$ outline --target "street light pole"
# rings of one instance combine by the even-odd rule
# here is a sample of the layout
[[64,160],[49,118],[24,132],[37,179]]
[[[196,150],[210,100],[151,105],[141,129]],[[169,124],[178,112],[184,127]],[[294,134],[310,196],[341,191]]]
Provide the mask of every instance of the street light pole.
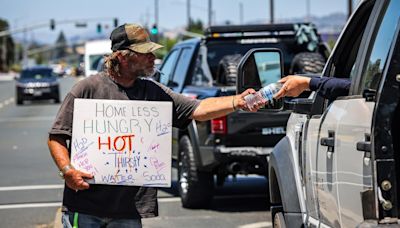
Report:
[[274,0],[270,0],[270,23],[273,24],[274,22]]
[[[155,6],[155,24],[157,27],[158,30],[159,28],[159,26],[158,21],[159,23],[158,12],[159,2],[158,0],[154,0]],[[158,31],[156,35],[155,33],[155,42],[158,42]]]
[[244,24],[243,23],[243,3],[241,2],[239,2],[239,13],[240,25]]
[[187,24],[188,22],[187,26],[187,30],[189,30],[191,22],[190,9],[190,0],[187,0]]
[[212,24],[212,0],[208,0],[208,26],[210,27]]

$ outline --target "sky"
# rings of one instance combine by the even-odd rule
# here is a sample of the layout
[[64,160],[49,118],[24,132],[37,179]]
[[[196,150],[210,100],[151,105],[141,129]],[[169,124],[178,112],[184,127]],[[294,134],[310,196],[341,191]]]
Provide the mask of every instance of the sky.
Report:
[[[95,33],[97,23],[108,25],[109,29],[104,31],[106,33],[112,30],[113,24],[113,18],[118,18],[119,24],[136,22],[143,25],[147,24],[151,26],[155,21],[155,0],[67,0],[0,0],[0,18],[8,21],[11,29],[26,27],[38,24],[48,23],[53,18],[56,22],[56,29],[52,31],[47,27],[36,29],[27,33],[26,39],[53,43],[62,29],[67,36],[74,36],[87,33]],[[213,22],[219,24],[229,21],[233,24],[240,24],[240,5],[243,5],[243,22],[263,21],[268,22],[270,18],[269,0],[212,0]],[[322,16],[339,12],[347,14],[347,0],[274,0],[275,20],[290,18],[306,17],[307,11],[306,2],[310,2],[310,15],[315,16]],[[187,0],[159,0],[158,26],[160,31],[182,27],[187,23]],[[190,14],[193,19],[199,19],[208,25],[208,0],[191,0]],[[72,23],[62,24],[57,23],[62,21],[71,20],[82,21],[90,19],[87,28],[76,28]],[[357,6],[358,0],[353,0],[353,7]],[[22,39],[22,34],[13,35]]]

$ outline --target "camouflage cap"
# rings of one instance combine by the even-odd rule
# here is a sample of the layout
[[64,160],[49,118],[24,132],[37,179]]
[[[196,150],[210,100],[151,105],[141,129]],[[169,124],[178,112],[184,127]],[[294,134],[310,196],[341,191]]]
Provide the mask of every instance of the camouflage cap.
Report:
[[151,41],[147,32],[141,25],[137,24],[123,24],[113,30],[110,36],[110,40],[112,41],[111,47],[112,51],[122,50],[127,49],[140,53],[150,53],[164,46],[158,44]]

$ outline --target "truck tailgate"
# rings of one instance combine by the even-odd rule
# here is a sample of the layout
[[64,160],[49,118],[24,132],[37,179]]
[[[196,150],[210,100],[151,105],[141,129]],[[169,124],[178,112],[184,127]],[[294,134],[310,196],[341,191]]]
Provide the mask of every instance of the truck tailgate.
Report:
[[262,111],[255,112],[237,111],[227,116],[227,135],[224,136],[225,146],[250,146],[273,147],[286,133],[286,126],[290,111],[283,111],[273,112],[260,110]]

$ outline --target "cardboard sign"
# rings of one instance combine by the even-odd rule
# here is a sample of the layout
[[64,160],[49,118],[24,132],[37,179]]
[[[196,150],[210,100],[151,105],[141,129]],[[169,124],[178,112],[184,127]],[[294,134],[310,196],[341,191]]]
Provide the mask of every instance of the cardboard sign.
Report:
[[87,182],[97,184],[171,187],[171,160],[172,138],[172,102],[113,100],[79,99],[74,99],[73,129],[71,147],[71,162],[76,169],[95,175],[94,179]]

